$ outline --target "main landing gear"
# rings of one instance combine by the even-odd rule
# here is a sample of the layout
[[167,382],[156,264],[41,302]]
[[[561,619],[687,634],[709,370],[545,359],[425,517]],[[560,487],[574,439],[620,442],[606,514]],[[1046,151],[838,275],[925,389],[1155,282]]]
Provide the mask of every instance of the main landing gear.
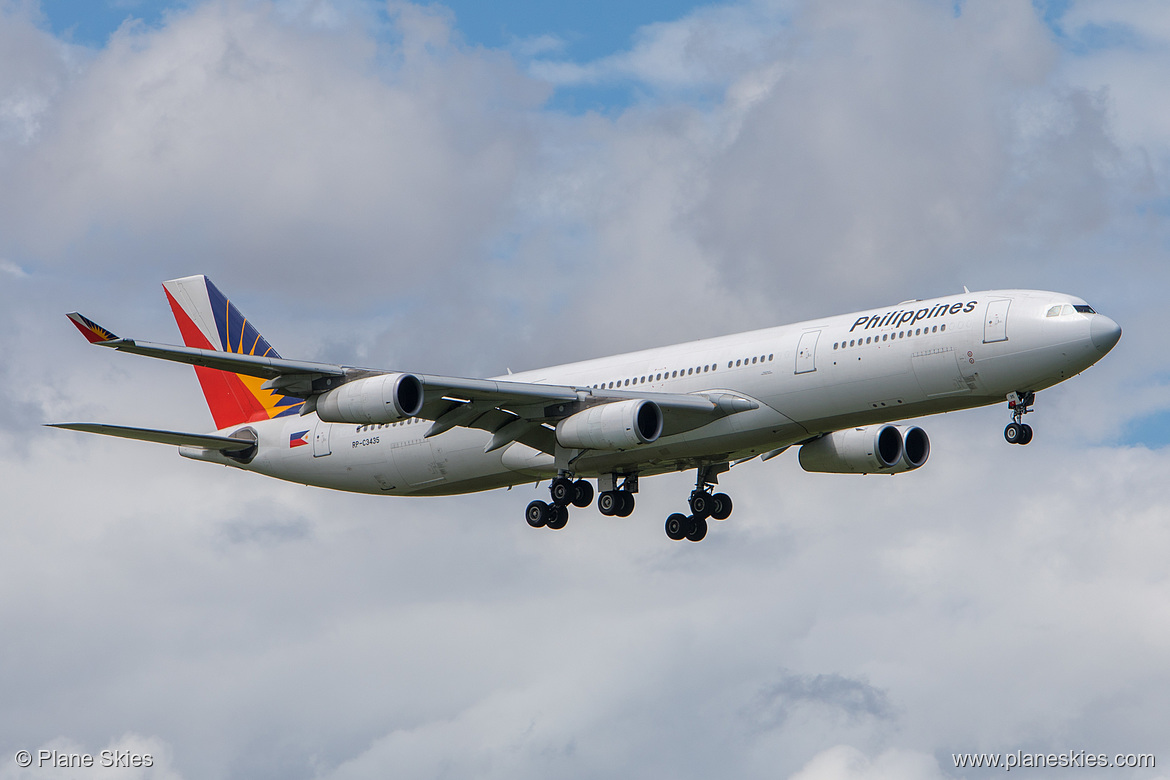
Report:
[[725,520],[731,514],[733,507],[732,499],[725,493],[711,493],[712,487],[717,484],[718,475],[729,468],[728,464],[699,467],[696,486],[689,498],[690,516],[679,513],[671,514],[667,519],[665,527],[667,536],[673,540],[687,539],[694,542],[702,541],[708,529],[707,519],[712,518],[719,521]]
[[[584,479],[573,480],[570,475],[562,474],[553,480],[550,485],[550,493],[551,503],[538,500],[530,502],[526,509],[525,516],[529,525],[535,528],[546,527],[556,530],[564,528],[568,520],[568,506],[572,505],[581,508],[587,507],[593,502],[594,492],[592,484]],[[633,502],[631,497],[631,511]]]
[[[719,475],[730,468],[728,463],[705,465],[699,468],[695,487],[689,498],[690,515],[678,513],[671,514],[666,521],[666,535],[673,540],[687,539],[696,543],[705,537],[708,529],[708,519],[723,521],[731,515],[733,507],[732,499],[726,493],[712,493]],[[550,502],[535,500],[528,505],[525,514],[528,524],[535,528],[562,529],[567,524],[570,505],[582,508],[589,506],[594,497],[594,489],[591,483],[583,479],[574,479],[570,473],[564,471],[550,483]],[[597,495],[598,509],[602,515],[626,517],[633,513],[638,485],[638,475],[602,474],[597,481],[601,492]]]
[[1004,431],[1004,437],[1009,444],[1027,445],[1033,438],[1033,430],[1031,426],[1021,422],[1024,415],[1033,410],[1029,408],[1035,401],[1035,393],[1030,391],[1008,393],[1007,397],[1009,410],[1011,410],[1013,421],[1007,425]]

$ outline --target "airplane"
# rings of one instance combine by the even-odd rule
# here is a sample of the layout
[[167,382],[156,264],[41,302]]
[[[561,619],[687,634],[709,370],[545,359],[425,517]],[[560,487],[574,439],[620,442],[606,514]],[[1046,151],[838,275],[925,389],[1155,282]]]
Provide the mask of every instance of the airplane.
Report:
[[1035,290],[995,290],[911,301],[876,309],[483,379],[433,375],[284,359],[211,281],[200,274],[163,283],[185,347],[121,338],[75,311],[67,316],[92,344],[194,366],[217,431],[209,434],[90,423],[60,423],[55,427],[179,446],[180,455],[309,485],[368,494],[430,496],[468,493],[549,480],[549,501],[533,500],[524,511],[529,526],[563,529],[571,507],[584,508],[595,502],[602,516],[630,516],[641,477],[694,469],[697,475],[686,513],[671,513],[665,524],[669,539],[701,541],[711,520],[725,520],[733,510],[730,495],[715,492],[719,475],[753,458],[768,460],[797,445],[799,463],[805,471],[847,474],[895,474],[920,469],[930,456],[930,440],[923,428],[898,421],[1005,402],[1012,419],[1003,432],[1007,443],[1027,445],[1034,431],[1023,419],[1035,402],[1035,393],[1069,379],[1096,363],[1119,342],[1119,325],[1075,296]]

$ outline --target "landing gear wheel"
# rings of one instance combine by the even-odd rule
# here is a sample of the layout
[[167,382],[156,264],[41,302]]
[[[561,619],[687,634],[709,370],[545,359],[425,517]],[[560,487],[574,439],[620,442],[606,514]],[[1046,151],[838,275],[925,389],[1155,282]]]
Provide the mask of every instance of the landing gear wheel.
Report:
[[551,529],[558,530],[564,528],[567,523],[569,514],[567,506],[553,505],[549,510],[549,517],[547,521],[547,527]]
[[584,479],[580,479],[573,483],[575,491],[573,499],[571,503],[578,508],[583,508],[587,507],[592,503],[594,496],[594,489],[591,483]]
[[573,501],[576,495],[576,489],[572,480],[565,477],[558,477],[553,479],[550,488],[551,497],[554,504],[560,506],[566,506]]
[[711,515],[714,508],[714,503],[710,494],[701,490],[696,490],[692,492],[689,501],[689,506],[694,517],[704,520]]
[[733,506],[732,499],[726,493],[716,493],[712,498],[713,507],[710,516],[717,521],[721,521],[727,519],[732,512]]
[[1025,435],[1023,425],[1014,422],[1007,425],[1004,431],[1004,436],[1006,441],[1011,444],[1021,444]]
[[1021,426],[1023,433],[1022,437],[1018,444],[1025,445],[1029,444],[1033,437],[1033,430],[1031,426],[1027,424],[1021,424]]
[[677,541],[682,540],[686,535],[686,531],[688,523],[688,518],[680,513],[674,513],[667,518],[665,527],[667,536],[672,540]]
[[607,516],[614,516],[621,507],[621,500],[619,491],[605,491],[599,494],[597,502],[598,509],[601,514]]
[[696,517],[692,521],[685,537],[692,542],[700,542],[705,536],[708,529],[708,525],[705,519]]
[[534,528],[544,527],[549,522],[550,516],[550,506],[545,502],[538,500],[534,500],[527,506],[525,514],[526,519],[529,525]]
[[620,517],[627,517],[634,511],[635,505],[635,500],[634,495],[622,489],[621,491],[616,491],[620,500],[620,505],[614,514]]

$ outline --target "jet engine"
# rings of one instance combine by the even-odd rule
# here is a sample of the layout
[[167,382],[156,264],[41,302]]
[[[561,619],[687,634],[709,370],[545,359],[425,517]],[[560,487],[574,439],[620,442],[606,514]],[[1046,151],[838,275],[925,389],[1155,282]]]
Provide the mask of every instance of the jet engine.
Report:
[[925,431],[917,426],[896,426],[902,435],[903,441],[903,454],[901,462],[904,468],[895,469],[895,471],[906,471],[916,469],[923,465],[928,459],[930,452],[930,445],[929,438]]
[[929,456],[929,438],[924,430],[916,426],[896,426],[883,424],[832,432],[802,446],[799,452],[799,463],[805,471],[823,473],[897,473],[915,469],[924,464]]
[[391,373],[352,381],[319,396],[316,402],[316,409],[319,419],[328,422],[365,424],[378,423],[389,423],[416,416],[422,408],[424,395],[421,381],[415,375],[402,373]]
[[570,448],[620,450],[655,441],[660,436],[663,426],[663,415],[659,406],[650,400],[633,399],[626,401],[608,403],[591,407],[562,420],[556,425],[556,439],[562,446]]

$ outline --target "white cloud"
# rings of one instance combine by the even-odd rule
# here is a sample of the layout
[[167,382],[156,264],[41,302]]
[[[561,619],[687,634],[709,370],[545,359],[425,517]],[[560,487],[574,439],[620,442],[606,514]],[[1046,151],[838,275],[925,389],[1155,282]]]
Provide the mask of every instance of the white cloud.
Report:
[[564,60],[537,60],[531,63],[529,69],[533,76],[563,86],[592,85],[630,81],[644,84],[656,89],[693,91],[721,87],[736,74],[766,59],[774,50],[785,33],[783,11],[762,2],[701,7],[680,20],[650,24],[640,28],[629,51],[612,54],[592,62],[580,63]]
[[933,757],[905,751],[887,751],[872,759],[850,746],[838,746],[818,754],[799,772],[792,776],[792,780],[932,780],[945,777],[940,771]]
[[[650,95],[611,117],[546,111],[547,90],[506,54],[462,46],[447,12],[394,3],[388,29],[362,4],[221,2],[169,15],[159,29],[128,27],[84,61],[20,14],[1,14],[0,95],[32,95],[38,108],[0,126],[0,506],[0,624],[10,626],[0,676],[0,750],[140,744],[167,756],[156,777],[364,777],[368,776],[933,778],[950,775],[949,753],[1025,749],[1166,752],[1166,655],[1167,451],[1114,445],[1124,421],[1160,407],[1167,368],[1158,339],[1167,275],[1164,216],[1134,207],[1165,188],[1165,168],[1133,162],[1157,146],[1156,119],[1135,105],[1162,53],[1127,52],[1099,83],[1074,77],[1084,61],[1062,49],[1028,3],[941,5],[908,1],[714,7],[645,30],[632,51],[582,68],[641,80]],[[803,474],[791,453],[722,477],[738,508],[699,545],[667,543],[661,521],[685,502],[691,474],[644,479],[636,516],[624,521],[578,511],[564,532],[531,532],[520,516],[535,488],[444,499],[389,500],[309,489],[180,459],[170,449],[41,429],[40,422],[79,418],[197,429],[209,421],[189,369],[90,348],[60,313],[79,309],[125,336],[174,340],[159,279],[206,270],[286,355],[471,374],[517,369],[974,286],[1035,285],[1084,295],[1127,328],[1120,346],[1095,369],[1041,396],[1030,447],[1006,447],[1002,407],[929,419],[933,457],[922,471],[886,479]]]

